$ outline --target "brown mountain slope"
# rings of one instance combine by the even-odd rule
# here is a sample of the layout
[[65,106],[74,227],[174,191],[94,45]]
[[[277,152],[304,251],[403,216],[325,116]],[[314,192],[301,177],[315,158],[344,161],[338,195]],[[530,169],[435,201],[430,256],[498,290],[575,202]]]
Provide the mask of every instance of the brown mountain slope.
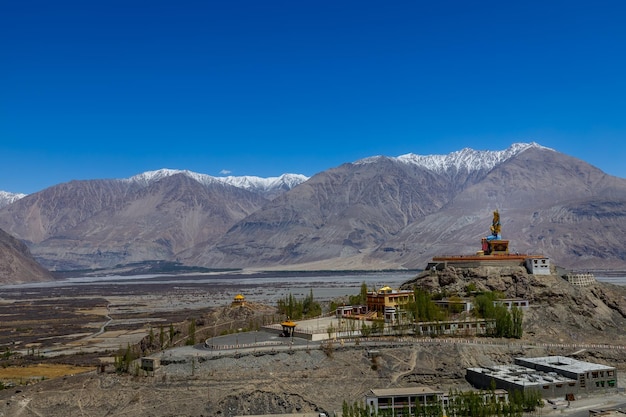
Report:
[[584,162],[553,151],[530,149],[490,171],[481,181],[460,192],[445,208],[410,225],[401,233],[377,249],[371,256],[377,259],[394,260],[408,267],[423,267],[432,256],[444,254],[471,254],[480,249],[480,238],[488,234],[493,209],[499,209],[501,216],[503,238],[510,240],[511,250],[523,253],[536,253],[548,255],[558,264],[572,268],[595,269],[618,269],[626,267],[626,246],[622,237],[626,232],[626,180],[610,176]]
[[35,261],[29,252],[26,245],[0,229],[0,284],[12,284],[32,282],[47,281],[53,279],[50,273]]
[[[174,259],[176,254],[200,242],[211,242],[226,231],[232,224],[258,209],[266,200],[258,195],[226,184],[215,184],[204,186],[185,176],[181,174],[165,178],[127,197],[123,205],[102,211],[60,238],[46,240],[32,253],[45,258],[64,259],[58,254],[69,254],[69,261],[83,265],[104,267],[145,260]],[[67,270],[66,264],[60,266]],[[51,250],[52,254],[44,252]]]
[[27,196],[0,210],[0,226],[6,231],[24,241],[37,244],[50,237],[62,235],[105,208],[117,207],[121,206],[124,196],[137,188],[131,184],[118,181],[98,180],[74,181],[57,185]]
[[378,246],[416,220],[439,210],[453,195],[454,183],[423,168],[395,162],[386,158],[378,158],[377,162],[366,164],[347,164],[321,173],[269,203],[262,209],[238,223],[211,248],[201,247],[187,262],[209,265],[235,266],[285,264],[291,264],[354,256],[365,250]]
[[[53,187],[25,198],[0,213],[0,222],[12,225],[18,237],[32,242],[30,251],[47,267],[58,270],[110,267],[119,264],[148,260],[173,260],[176,254],[200,242],[209,242],[226,231],[232,224],[258,209],[267,200],[257,194],[222,183],[203,185],[183,174],[169,176],[143,187],[118,181],[78,181]],[[20,221],[28,226],[17,226]]]
[[626,180],[609,176],[584,162],[535,144],[516,144],[501,152],[480,152],[467,149],[430,159],[413,155],[395,158],[373,157],[325,171],[270,201],[264,195],[225,184],[197,181],[182,173],[157,177],[146,176],[143,182],[112,180],[75,181],[29,195],[0,210],[0,227],[29,244],[32,254],[49,269],[99,268],[146,260],[181,260],[187,264],[212,267],[242,267],[328,269],[422,268],[434,254],[472,253],[479,249],[480,238],[488,233],[492,210],[498,209],[502,215],[504,239],[510,239],[512,251],[543,253],[567,268],[626,269]]
[[476,252],[480,247],[480,238],[488,234],[492,210],[499,209],[503,217],[503,233],[514,251],[546,254],[567,267],[606,268],[626,268],[626,243],[622,238],[626,229],[626,180],[609,176],[584,162],[545,148],[531,147],[491,169],[466,170],[454,168],[438,172],[388,158],[375,158],[365,163],[346,164],[317,175],[234,226],[216,245],[203,248],[188,260],[191,264],[242,266],[298,265],[312,269],[374,267],[423,268],[433,255]]

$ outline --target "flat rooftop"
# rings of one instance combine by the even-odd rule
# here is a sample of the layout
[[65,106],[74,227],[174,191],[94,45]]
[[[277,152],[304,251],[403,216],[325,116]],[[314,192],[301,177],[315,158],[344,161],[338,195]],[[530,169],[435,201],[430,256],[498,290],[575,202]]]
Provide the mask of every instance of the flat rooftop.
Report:
[[576,380],[565,377],[554,372],[547,373],[518,365],[495,365],[495,366],[472,368],[467,369],[473,372],[487,375],[497,379],[521,386],[526,387],[558,383],[576,383]]
[[526,358],[516,358],[514,362],[521,364],[528,363],[545,366],[548,366],[554,369],[581,374],[590,371],[615,370],[615,368],[605,365],[582,361],[564,356],[546,356],[548,357]]
[[398,396],[426,395],[430,394],[435,395],[443,395],[443,391],[437,391],[428,387],[420,386],[419,387],[399,388],[391,388],[371,389],[370,393],[377,397]]

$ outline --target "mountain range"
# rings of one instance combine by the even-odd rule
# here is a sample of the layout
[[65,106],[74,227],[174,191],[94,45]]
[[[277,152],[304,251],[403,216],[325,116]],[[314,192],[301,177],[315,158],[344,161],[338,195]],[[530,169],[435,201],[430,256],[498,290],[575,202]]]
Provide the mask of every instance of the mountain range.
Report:
[[376,269],[423,268],[432,256],[446,254],[471,254],[480,249],[480,238],[488,234],[493,210],[501,213],[503,238],[510,240],[512,251],[548,255],[557,264],[574,269],[626,269],[626,180],[608,175],[583,161],[534,143],[517,143],[502,151],[479,151],[466,148],[447,155],[404,155],[397,157],[375,156],[336,167],[309,177],[291,174],[269,179],[254,177],[213,177],[188,171],[164,170],[148,172],[127,179],[77,181],[56,185],[6,204],[0,211],[0,228],[26,243],[38,262],[52,270],[99,268],[149,260],[169,260],[197,266],[302,269]]

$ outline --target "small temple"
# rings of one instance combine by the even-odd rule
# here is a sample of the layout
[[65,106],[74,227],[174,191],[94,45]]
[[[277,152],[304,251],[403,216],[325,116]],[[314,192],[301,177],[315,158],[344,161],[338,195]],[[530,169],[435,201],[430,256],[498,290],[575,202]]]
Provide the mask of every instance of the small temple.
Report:
[[237,294],[234,298],[231,304],[232,307],[236,307],[238,306],[243,307],[245,304],[245,297],[241,294]]
[[296,323],[292,321],[288,318],[287,320],[281,323],[282,331],[280,334],[281,337],[293,337],[295,331]]

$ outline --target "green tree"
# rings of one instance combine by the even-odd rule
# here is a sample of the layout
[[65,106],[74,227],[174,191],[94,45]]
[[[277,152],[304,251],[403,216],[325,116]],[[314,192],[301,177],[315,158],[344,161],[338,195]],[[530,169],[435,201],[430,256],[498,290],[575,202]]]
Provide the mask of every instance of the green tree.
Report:
[[512,333],[512,320],[511,315],[506,307],[502,304],[494,305],[493,311],[495,322],[495,337],[501,337],[510,338]]
[[486,292],[475,297],[474,302],[474,309],[475,315],[481,318],[494,318],[494,302],[497,299],[495,293],[491,292]]
[[428,292],[422,289],[416,287],[414,290],[414,298],[413,302],[407,304],[407,309],[412,315],[415,321],[420,322],[436,321],[445,319],[445,314],[435,303]]
[[283,299],[277,300],[277,308],[279,313],[288,317],[294,320],[305,318],[315,317],[321,315],[322,311],[321,305],[316,301],[314,300],[312,288],[309,294],[304,300],[297,300],[291,293]]
[[496,292],[485,292],[474,299],[474,314],[479,317],[495,321],[495,326],[490,329],[488,334],[495,337],[516,338],[521,338],[522,334],[522,327],[523,313],[519,308],[515,307],[509,311],[506,306],[497,302],[503,295]]
[[302,312],[304,318],[308,318],[320,316],[322,312],[321,305],[315,301],[313,294],[313,290],[311,288],[309,295],[304,299],[303,304]]
[[114,358],[115,369],[117,373],[128,373],[132,362],[140,356],[131,348],[130,344],[128,344],[125,350],[120,349],[118,353]]
[[369,326],[364,322],[362,322],[361,329],[361,333],[363,337],[369,337],[371,334],[372,330],[371,326]]
[[155,338],[154,331],[152,327],[150,327],[149,335],[148,338],[149,346],[151,349],[154,344]]
[[352,305],[365,305],[367,302],[367,298],[368,290],[367,286],[365,282],[362,282],[359,294],[355,295],[350,295],[349,298],[349,304]]
[[523,321],[523,313],[522,309],[515,306],[513,306],[511,310],[512,326],[512,332],[511,337],[519,339],[522,337],[523,331],[522,325]]
[[196,322],[195,318],[191,320],[188,330],[188,335],[186,343],[186,345],[195,345],[196,341]]

